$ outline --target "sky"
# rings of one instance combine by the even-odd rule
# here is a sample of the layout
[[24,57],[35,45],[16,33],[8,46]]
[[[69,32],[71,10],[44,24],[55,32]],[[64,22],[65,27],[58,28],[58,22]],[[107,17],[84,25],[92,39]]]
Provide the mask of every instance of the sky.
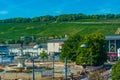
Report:
[[14,18],[18,17],[31,18],[40,16],[49,15],[56,16],[54,15],[67,14],[76,14],[80,13],[87,14],[120,14],[120,0],[0,0],[0,19]]

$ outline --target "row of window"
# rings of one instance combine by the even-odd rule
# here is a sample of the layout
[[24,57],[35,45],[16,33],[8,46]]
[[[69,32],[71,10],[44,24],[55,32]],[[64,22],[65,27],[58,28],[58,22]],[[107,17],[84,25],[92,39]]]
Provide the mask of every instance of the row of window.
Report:
[[107,51],[108,53],[112,53],[115,52],[116,53],[118,48],[120,48],[120,40],[107,40]]

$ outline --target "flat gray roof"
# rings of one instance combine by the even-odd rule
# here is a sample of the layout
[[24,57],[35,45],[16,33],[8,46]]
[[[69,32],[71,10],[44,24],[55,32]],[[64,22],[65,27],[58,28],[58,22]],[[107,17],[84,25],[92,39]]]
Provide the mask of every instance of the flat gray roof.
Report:
[[[108,40],[120,40],[120,36],[105,36],[105,39]],[[63,41],[67,40],[67,38],[63,38],[61,39],[57,39],[49,40],[48,43],[52,43],[59,42],[65,42]]]
[[63,41],[67,40],[67,38],[63,38],[61,39],[57,39],[49,40],[48,43],[52,43],[59,42],[65,42]]
[[108,40],[120,40],[120,36],[105,36],[105,39]]

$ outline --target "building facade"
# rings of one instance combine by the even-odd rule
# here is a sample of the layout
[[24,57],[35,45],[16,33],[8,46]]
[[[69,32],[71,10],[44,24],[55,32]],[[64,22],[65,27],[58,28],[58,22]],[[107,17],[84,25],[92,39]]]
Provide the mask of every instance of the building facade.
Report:
[[[41,55],[39,54],[43,52],[43,51],[47,52],[46,48],[41,46],[42,45],[33,45],[31,46],[23,46],[23,53],[32,53],[30,54],[35,53],[37,55]],[[18,54],[19,54],[21,50],[21,44],[8,44],[9,49],[10,53],[15,54],[13,53]]]
[[9,51],[8,46],[2,45],[0,45],[0,53],[9,54]]
[[108,60],[112,61],[117,60],[118,56],[118,50],[120,47],[120,36],[105,36],[107,44],[106,47],[107,45],[107,52]]
[[60,53],[62,46],[62,45],[66,39],[54,39],[56,40],[52,40],[48,41],[47,46],[47,50],[49,55],[50,54],[54,52],[55,53]]
[[[0,64],[3,64],[5,62],[9,62],[11,60],[8,60],[9,52],[8,46],[7,46],[0,44]],[[7,57],[7,61],[6,59]],[[9,59],[11,59],[10,57]]]

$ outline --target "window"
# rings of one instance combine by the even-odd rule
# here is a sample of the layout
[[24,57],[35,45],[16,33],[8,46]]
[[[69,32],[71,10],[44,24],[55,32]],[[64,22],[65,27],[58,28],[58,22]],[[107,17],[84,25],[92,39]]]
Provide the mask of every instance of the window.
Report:
[[115,52],[115,41],[114,40],[110,40],[110,52]]

